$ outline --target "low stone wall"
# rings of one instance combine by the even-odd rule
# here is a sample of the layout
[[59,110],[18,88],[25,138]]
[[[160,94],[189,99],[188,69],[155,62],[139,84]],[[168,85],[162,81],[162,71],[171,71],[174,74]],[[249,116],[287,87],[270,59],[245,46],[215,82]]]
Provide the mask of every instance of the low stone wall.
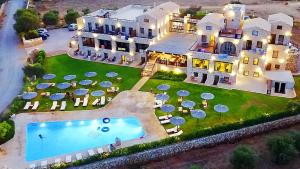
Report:
[[22,39],[24,47],[27,48],[39,45],[43,43],[43,41],[41,37],[33,39],[27,40],[23,37]]
[[193,149],[197,149],[207,147],[212,147],[217,145],[223,143],[233,142],[243,138],[249,137],[267,132],[278,129],[286,128],[296,124],[300,123],[300,115],[296,115],[278,120],[244,128],[214,135],[197,139],[192,140],[174,144],[171,145],[149,150],[142,152],[126,156],[107,159],[90,164],[82,166],[76,167],[70,167],[73,169],[101,169],[108,168],[106,169],[117,168],[120,166],[141,164],[153,160],[160,159],[180,153],[188,151]]

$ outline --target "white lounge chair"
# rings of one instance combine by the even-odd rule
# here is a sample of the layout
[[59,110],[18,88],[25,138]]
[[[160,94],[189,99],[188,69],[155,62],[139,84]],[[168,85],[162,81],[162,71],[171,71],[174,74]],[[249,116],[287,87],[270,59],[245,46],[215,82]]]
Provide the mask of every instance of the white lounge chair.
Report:
[[119,87],[115,87],[115,92],[117,92],[121,89]]
[[29,169],[35,169],[36,168],[36,164],[32,163],[34,164],[30,164],[29,167]]
[[162,101],[158,100],[156,100],[155,103],[154,108],[158,108],[162,107],[163,103]]
[[166,132],[169,133],[176,133],[178,131],[179,127],[177,129],[177,126],[174,127],[169,129],[166,129]]
[[26,110],[28,110],[32,105],[32,103],[30,102],[26,102],[26,103],[23,109]]
[[58,104],[57,105],[57,101],[53,101],[53,102],[52,106],[50,110],[53,111],[57,108]]
[[74,107],[78,107],[80,103],[80,98],[76,98],[76,100],[74,106]]
[[48,163],[46,159],[45,161],[42,161],[41,164],[41,168],[47,168]]
[[171,113],[170,115],[160,116],[159,117],[158,116],[159,120],[167,120],[171,118],[172,117]]
[[91,86],[95,86],[98,82],[96,81],[92,83]]
[[61,159],[60,158],[56,158],[58,159],[55,159],[54,163],[57,164],[61,163]]
[[165,124],[170,123],[170,119],[166,119],[168,120],[164,120],[160,121],[161,124]]
[[99,103],[99,99],[98,98],[94,100],[92,104],[94,106],[95,106]]
[[66,106],[66,101],[62,101],[61,105],[60,110],[63,110],[61,111],[65,110]]
[[115,91],[114,88],[115,87],[110,87],[112,88],[107,88],[107,92],[109,93],[113,93]]
[[77,161],[78,160],[82,160],[82,154],[81,153],[77,153],[76,156]]
[[88,150],[89,157],[90,156],[96,155],[95,154],[94,150],[90,149],[91,150]]
[[100,105],[105,105],[105,96],[102,96],[101,98]]
[[39,105],[39,101],[35,101],[33,106],[32,109],[33,110],[37,110],[37,109]]
[[88,97],[85,97],[83,101],[83,107],[86,107],[88,104]]
[[108,102],[112,101],[112,97],[108,97],[107,100]]
[[175,137],[180,135],[184,132],[181,130],[180,131],[173,134],[168,135],[171,137]]
[[64,162],[68,163],[71,163],[72,161],[72,157],[73,156],[69,155],[67,156],[66,157],[66,161]]
[[103,147],[102,149],[101,147],[97,149],[97,152],[100,154],[104,152],[103,149]]

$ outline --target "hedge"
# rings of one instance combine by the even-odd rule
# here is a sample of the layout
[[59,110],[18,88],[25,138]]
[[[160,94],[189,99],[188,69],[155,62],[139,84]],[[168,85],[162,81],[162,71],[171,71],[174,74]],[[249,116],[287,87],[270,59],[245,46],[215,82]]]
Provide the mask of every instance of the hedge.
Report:
[[6,120],[6,121],[11,127],[11,128],[5,138],[6,139],[0,139],[0,145],[6,142],[12,138],[14,137],[15,132],[15,128],[14,121],[9,119],[10,120]]
[[187,75],[184,73],[177,73],[170,71],[158,71],[150,78],[153,79],[169,80],[176,81],[184,81],[186,79]]

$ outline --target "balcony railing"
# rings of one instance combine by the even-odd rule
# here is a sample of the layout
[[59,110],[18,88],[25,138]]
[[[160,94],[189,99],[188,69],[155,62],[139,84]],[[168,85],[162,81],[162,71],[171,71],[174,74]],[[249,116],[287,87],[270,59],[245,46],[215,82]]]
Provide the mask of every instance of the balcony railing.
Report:
[[243,34],[242,30],[240,29],[224,29],[219,32],[219,37],[224,37],[237,39],[241,39]]

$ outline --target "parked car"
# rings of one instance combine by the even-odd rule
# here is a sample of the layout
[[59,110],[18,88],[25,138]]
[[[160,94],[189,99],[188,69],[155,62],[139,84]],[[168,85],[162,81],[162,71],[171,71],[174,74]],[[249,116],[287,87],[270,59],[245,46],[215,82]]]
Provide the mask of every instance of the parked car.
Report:
[[78,29],[77,24],[73,24],[75,23],[71,24],[68,26],[68,30],[70,31],[74,31]]
[[50,35],[48,33],[47,29],[43,28],[39,28],[38,30],[37,28],[37,31],[40,37],[42,37],[43,40],[46,40]]
[[43,28],[40,28],[38,29],[37,30],[39,34],[41,33],[45,33],[48,34],[48,33],[47,29]]
[[49,34],[43,33],[39,33],[39,36],[43,39],[41,40],[46,40],[49,36]]

